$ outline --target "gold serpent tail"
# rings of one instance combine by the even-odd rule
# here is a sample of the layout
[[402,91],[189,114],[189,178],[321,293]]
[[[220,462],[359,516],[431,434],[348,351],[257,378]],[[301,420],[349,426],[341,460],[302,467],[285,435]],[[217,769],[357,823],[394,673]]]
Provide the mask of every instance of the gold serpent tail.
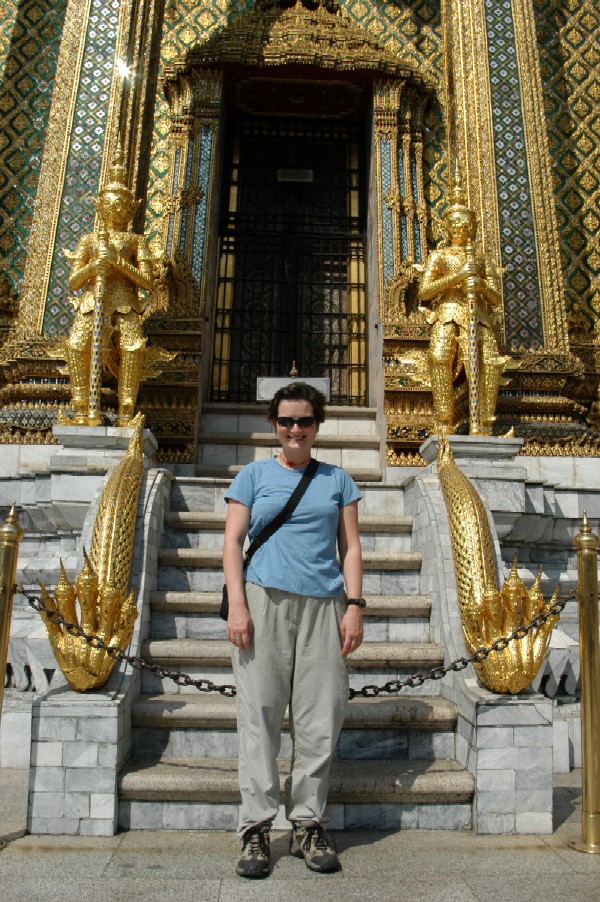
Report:
[[[131,423],[134,430],[125,456],[112,472],[102,493],[94,526],[89,557],[84,550],[84,567],[71,585],[61,563],[61,574],[53,597],[41,583],[43,603],[52,610],[58,610],[68,623],[78,623],[84,631],[100,637],[110,648],[125,648],[130,642],[137,613],[135,594],[127,591],[130,575],[138,498],[143,474],[142,446],[144,418],[139,413]],[[58,664],[72,688],[78,691],[101,688],[108,679],[116,661],[105,650],[91,647],[83,638],[73,636],[42,613],[54,654]]]
[[[517,573],[517,561],[515,556],[510,574],[498,591],[491,530],[482,501],[472,484],[456,465],[447,438],[441,435],[438,457],[438,472],[449,520],[460,613],[465,641],[469,654],[529,622],[554,602],[558,594],[558,587],[547,606],[540,589],[540,572],[530,589],[526,588]],[[546,623],[529,631],[523,639],[512,642],[503,650],[474,665],[477,675],[486,687],[494,692],[515,694],[526,688],[534,679],[544,659],[553,627],[560,617],[556,614],[549,617]]]

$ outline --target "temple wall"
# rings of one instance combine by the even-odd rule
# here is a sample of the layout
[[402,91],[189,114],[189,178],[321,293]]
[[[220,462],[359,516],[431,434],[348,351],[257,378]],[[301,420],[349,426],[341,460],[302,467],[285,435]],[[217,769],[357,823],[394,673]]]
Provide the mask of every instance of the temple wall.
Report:
[[[398,264],[398,236],[386,241],[382,220],[409,197],[376,183],[380,220],[369,224],[368,271],[381,282],[371,294],[370,333],[382,321],[369,363],[380,398],[372,399],[387,415],[388,464],[416,465],[418,445],[431,430],[432,406],[426,391],[400,391],[395,372],[403,352],[424,346],[429,330],[415,308],[413,267],[441,238],[440,218],[445,208],[449,165],[458,160],[471,204],[480,216],[479,248],[502,273],[504,344],[517,360],[510,374],[514,391],[501,392],[500,407],[508,428],[516,421],[537,454],[545,442],[579,455],[579,440],[598,442],[597,396],[600,370],[598,271],[598,137],[596,125],[598,53],[595,44],[600,15],[598,0],[564,4],[548,0],[414,0],[402,3],[341,0],[339,14],[425,78],[430,91],[409,171],[398,140],[388,168],[418,185],[422,234]],[[180,375],[168,374],[185,384],[184,430],[179,436],[170,412],[173,399],[153,382],[140,401],[156,430],[167,437],[163,461],[188,464],[194,460],[200,393],[197,388],[210,347],[210,324],[203,309],[214,281],[219,180],[218,145],[187,154],[199,167],[184,209],[173,183],[177,152],[184,157],[167,94],[165,72],[194,49],[231,30],[255,4],[215,0],[201,6],[189,0],[63,0],[52,5],[42,0],[4,3],[0,20],[0,107],[4,116],[0,160],[1,266],[18,301],[17,331],[54,340],[68,332],[74,313],[69,297],[67,254],[96,222],[93,203],[118,135],[124,143],[131,183],[143,205],[133,227],[145,231],[157,256],[169,248],[169,228],[174,215],[193,221],[197,252],[183,276],[185,303],[172,305],[146,329],[151,338],[179,353]],[[407,125],[398,111],[398,134]],[[376,260],[372,237],[381,243]],[[191,228],[179,240],[190,244]]]
[[44,151],[67,0],[7,0],[0,5],[0,113],[2,120],[0,144],[0,268],[7,276],[13,289],[21,290],[24,275],[29,238],[39,181],[41,162]]
[[600,135],[597,124],[597,111],[600,95],[598,81],[600,54],[598,47],[598,34],[600,27],[600,9],[597,0],[585,2],[557,2],[553,0],[534,0],[537,40],[544,88],[543,97],[550,152],[553,168],[553,185],[567,310],[583,316],[583,321],[598,337],[600,305],[600,258],[596,238],[600,224],[598,208],[600,197]]

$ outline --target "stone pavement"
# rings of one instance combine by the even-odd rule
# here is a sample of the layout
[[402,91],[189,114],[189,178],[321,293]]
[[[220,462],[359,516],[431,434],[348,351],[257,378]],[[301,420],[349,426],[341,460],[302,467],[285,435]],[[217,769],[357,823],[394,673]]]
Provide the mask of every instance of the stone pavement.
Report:
[[238,846],[233,834],[214,832],[130,832],[111,837],[24,836],[27,783],[27,771],[0,769],[0,835],[9,841],[0,854],[0,898],[5,902],[72,902],[116,902],[123,899],[156,902],[172,898],[180,902],[346,902],[563,902],[600,902],[600,855],[581,854],[568,848],[568,839],[581,837],[581,770],[555,777],[555,833],[550,836],[481,836],[459,831],[349,832],[331,834],[344,863],[340,874],[312,875],[301,861],[287,855],[287,834],[274,833],[272,847],[274,863],[272,875],[264,881],[247,881],[234,874]]

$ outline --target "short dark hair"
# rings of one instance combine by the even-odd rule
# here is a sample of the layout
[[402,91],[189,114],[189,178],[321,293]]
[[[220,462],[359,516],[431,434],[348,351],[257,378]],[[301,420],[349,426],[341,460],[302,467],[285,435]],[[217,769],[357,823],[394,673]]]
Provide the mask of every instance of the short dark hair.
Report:
[[326,400],[324,395],[317,389],[311,385],[301,381],[297,381],[289,384],[278,390],[270,401],[267,413],[267,418],[271,421],[275,420],[278,415],[278,410],[280,402],[289,400],[294,401],[298,400],[305,401],[311,404],[316,421],[319,425],[325,421],[325,406]]

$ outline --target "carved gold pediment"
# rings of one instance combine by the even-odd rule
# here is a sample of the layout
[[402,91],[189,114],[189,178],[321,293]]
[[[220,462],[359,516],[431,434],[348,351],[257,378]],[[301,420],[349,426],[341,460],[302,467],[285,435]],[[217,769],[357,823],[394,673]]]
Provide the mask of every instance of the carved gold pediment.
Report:
[[251,67],[307,66],[340,71],[364,71],[415,81],[428,88],[434,86],[424,71],[419,70],[414,61],[407,62],[385,48],[370,34],[341,13],[335,4],[318,4],[299,1],[286,8],[280,3],[263,3],[238,18],[225,29],[165,67],[165,82],[169,81],[188,68],[220,67],[229,64],[245,65]]

